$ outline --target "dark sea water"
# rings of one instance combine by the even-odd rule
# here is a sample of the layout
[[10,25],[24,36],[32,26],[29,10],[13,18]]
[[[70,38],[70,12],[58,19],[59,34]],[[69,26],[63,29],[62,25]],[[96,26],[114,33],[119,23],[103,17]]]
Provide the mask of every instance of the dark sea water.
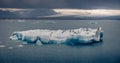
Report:
[[[0,63],[120,63],[120,20],[8,20],[6,19],[2,20],[1,18],[0,23]],[[39,46],[35,44],[25,44],[20,41],[15,41],[9,40],[9,36],[10,36],[12,32],[17,31],[22,31],[34,29],[51,29],[49,30],[56,29],[54,30],[60,29],[64,29],[62,30],[68,29],[72,29],[81,28],[79,27],[86,28],[92,28],[103,27],[101,28],[105,31],[104,32],[103,42],[90,44],[86,45],[80,45],[74,46],[76,45],[57,44],[53,44],[41,45]]]

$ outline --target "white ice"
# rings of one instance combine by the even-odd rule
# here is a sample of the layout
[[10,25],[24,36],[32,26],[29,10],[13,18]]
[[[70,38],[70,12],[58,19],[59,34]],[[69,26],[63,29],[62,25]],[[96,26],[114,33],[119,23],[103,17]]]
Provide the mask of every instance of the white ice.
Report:
[[12,36],[10,36],[10,39],[15,40],[20,40],[28,42],[36,43],[40,45],[42,44],[57,43],[57,44],[60,43],[65,43],[70,42],[74,40],[75,42],[77,39],[77,43],[87,43],[98,42],[102,39],[103,33],[101,27],[96,29],[86,28],[73,29],[65,30],[53,30],[41,29],[33,30],[21,31],[17,31],[12,34]]
[[4,45],[0,45],[0,48],[7,47]]

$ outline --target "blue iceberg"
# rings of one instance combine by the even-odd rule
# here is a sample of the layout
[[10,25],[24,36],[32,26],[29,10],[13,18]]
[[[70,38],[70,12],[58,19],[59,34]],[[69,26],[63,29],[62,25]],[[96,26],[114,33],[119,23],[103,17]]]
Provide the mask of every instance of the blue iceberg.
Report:
[[34,30],[20,31],[13,32],[11,36],[10,37],[11,40],[18,40],[23,41],[29,43],[35,43],[39,45],[46,44],[57,44],[68,43],[72,42],[70,43],[76,43],[78,44],[83,43],[87,43],[100,42],[102,39],[103,35],[103,31],[101,27],[100,27],[96,29],[86,28],[73,29],[65,30],[55,30],[41,29]]

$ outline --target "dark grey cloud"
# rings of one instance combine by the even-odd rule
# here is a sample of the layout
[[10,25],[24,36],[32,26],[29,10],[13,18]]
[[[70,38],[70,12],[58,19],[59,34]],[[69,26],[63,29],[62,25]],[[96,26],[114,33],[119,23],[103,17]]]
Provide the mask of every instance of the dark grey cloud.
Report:
[[120,9],[120,0],[0,0],[0,7],[3,8],[74,8],[89,9],[105,9],[103,8],[112,9]]
[[10,8],[58,8],[56,7],[61,8],[65,7],[68,5],[63,1],[65,0],[0,0],[0,7],[5,8],[3,7]]
[[67,0],[67,2],[71,4],[68,5],[73,8],[77,8],[90,9],[94,9],[92,8],[97,9],[107,9],[105,8],[110,9],[119,9],[120,7],[120,0],[74,0],[76,1],[72,0]]

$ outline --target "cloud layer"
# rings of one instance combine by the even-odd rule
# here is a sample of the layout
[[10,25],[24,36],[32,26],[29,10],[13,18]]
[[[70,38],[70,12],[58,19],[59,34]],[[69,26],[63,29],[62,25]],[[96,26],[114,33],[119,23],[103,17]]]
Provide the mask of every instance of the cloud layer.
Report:
[[119,5],[120,7],[120,0],[0,0],[0,7],[5,8],[74,8],[89,9],[106,9],[104,8],[111,9],[120,9]]
[[90,10],[86,9],[24,9],[10,8],[0,8],[0,17],[1,19],[6,18],[25,18],[29,19],[27,18],[37,19],[35,18],[42,19],[74,19],[72,18],[76,19],[78,18],[81,19],[120,19],[120,10],[110,9],[88,9]]
[[94,9],[90,10],[78,9],[55,9],[53,10],[57,13],[59,13],[59,15],[63,16],[61,15],[66,16],[64,15],[68,16],[72,15],[71,16],[73,15],[74,16],[100,16],[98,17],[103,16],[120,16],[120,10],[112,10],[108,9],[110,10],[106,9]]

